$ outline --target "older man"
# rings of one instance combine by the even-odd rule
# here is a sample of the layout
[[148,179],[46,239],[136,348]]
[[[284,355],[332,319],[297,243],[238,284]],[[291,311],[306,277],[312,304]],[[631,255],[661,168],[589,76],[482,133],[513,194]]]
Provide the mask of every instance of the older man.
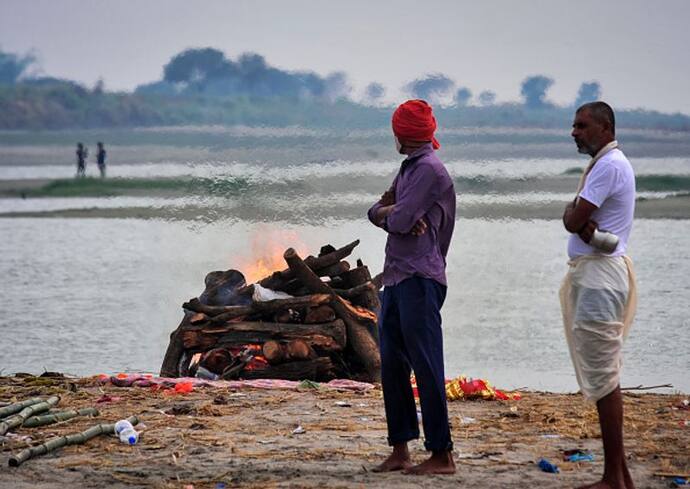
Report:
[[[369,219],[388,233],[383,280],[384,288],[379,329],[382,366],[382,380],[389,444],[393,446],[393,453],[375,471],[403,470],[412,474],[455,473],[455,466],[452,457],[452,444],[446,404],[442,335],[440,310],[446,295],[445,259],[450,243],[455,221],[455,193],[453,183],[445,167],[434,152],[440,146],[434,135],[436,124],[431,107],[423,100],[410,100],[399,106],[391,119],[398,152],[407,155],[391,187],[368,212]],[[408,441],[419,438],[417,412],[410,379],[411,369],[415,373],[422,413],[426,449],[432,452],[431,457],[419,465],[412,465],[407,445]]]
[[[625,254],[632,226],[635,202],[635,178],[632,167],[615,140],[615,120],[613,110],[605,102],[594,102],[583,105],[576,111],[572,134],[579,152],[589,154],[592,158],[581,177],[575,200],[567,205],[563,217],[564,226],[571,234],[568,249],[570,267],[560,292],[560,296],[566,336],[580,389],[586,399],[596,403],[602,435],[605,459],[604,475],[600,482],[586,487],[620,489],[630,489],[634,487],[625,459],[623,443],[623,406],[619,384],[622,344],[634,317],[636,300],[635,279],[631,261]],[[617,246],[614,239],[609,242],[609,247],[602,246],[596,233],[605,230],[618,237]]]

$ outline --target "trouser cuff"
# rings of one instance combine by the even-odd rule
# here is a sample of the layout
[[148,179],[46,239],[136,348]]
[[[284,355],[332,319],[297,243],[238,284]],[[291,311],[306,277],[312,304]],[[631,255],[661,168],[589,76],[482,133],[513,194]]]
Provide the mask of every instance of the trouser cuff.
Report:
[[438,443],[432,443],[425,441],[424,444],[426,450],[434,452],[445,451],[453,451],[453,442],[449,441],[445,443],[436,444]]
[[390,446],[401,443],[407,442],[413,440],[418,439],[420,435],[419,432],[409,432],[393,436],[389,436],[387,439]]

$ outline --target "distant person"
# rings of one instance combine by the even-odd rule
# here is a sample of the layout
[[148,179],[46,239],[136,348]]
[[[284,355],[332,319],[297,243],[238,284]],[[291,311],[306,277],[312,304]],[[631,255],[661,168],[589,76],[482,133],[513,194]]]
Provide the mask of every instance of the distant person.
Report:
[[[560,296],[566,336],[578,383],[585,398],[597,404],[604,451],[604,473],[601,481],[586,488],[633,489],[634,485],[627,467],[623,441],[623,406],[620,388],[621,349],[634,317],[637,298],[635,276],[631,260],[625,255],[629,236],[632,228],[635,203],[635,177],[632,167],[615,140],[615,117],[612,108],[604,102],[591,102],[577,109],[574,120],[572,134],[579,152],[592,157],[580,180],[575,199],[567,205],[563,217],[564,226],[571,234],[568,245],[569,269],[561,287]],[[601,234],[605,230],[614,235]]]
[[98,148],[97,153],[97,164],[100,172],[101,178],[105,178],[106,174],[106,152],[102,142],[98,142],[97,145]]
[[77,145],[76,155],[77,159],[77,177],[85,177],[86,159],[88,156],[88,149],[80,142],[78,142]]
[[[368,211],[370,221],[388,233],[383,274],[384,289],[379,324],[382,384],[389,442],[393,449],[392,454],[373,470],[380,472],[400,470],[414,474],[450,474],[455,472],[446,397],[443,352],[443,336],[440,311],[447,292],[446,258],[454,228],[456,203],[454,187],[447,170],[434,151],[440,147],[435,137],[436,123],[431,107],[424,100],[410,100],[399,106],[391,119],[398,152],[406,156],[390,188]],[[430,458],[418,465],[413,466],[408,449],[408,441],[419,438],[417,411],[410,378],[411,370],[415,375],[421,407],[426,449],[431,452]]]

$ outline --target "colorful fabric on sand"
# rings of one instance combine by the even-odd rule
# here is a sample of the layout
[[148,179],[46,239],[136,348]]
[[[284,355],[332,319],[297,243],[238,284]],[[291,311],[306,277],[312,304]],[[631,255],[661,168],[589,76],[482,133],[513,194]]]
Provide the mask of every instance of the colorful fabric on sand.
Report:
[[440,144],[434,136],[437,125],[430,105],[423,100],[408,100],[397,108],[392,117],[392,126],[394,134],[399,139],[405,139],[415,141],[431,141],[434,149],[440,149]]
[[[261,389],[282,389],[295,390],[301,387],[301,383],[297,381],[274,379],[232,380],[228,381],[220,380],[212,381],[195,378],[170,378],[158,377],[148,374],[127,374],[121,373],[113,376],[103,374],[96,376],[95,380],[102,384],[111,384],[118,387],[147,387],[153,390],[169,390],[181,394],[190,392],[196,388],[207,388],[205,387],[232,389],[252,388]],[[336,390],[365,391],[374,388],[373,384],[343,379],[335,379],[325,383],[318,383],[319,387],[327,389]]]
[[[478,399],[487,400],[520,400],[521,396],[519,392],[510,393],[494,388],[487,380],[481,379],[473,379],[461,376],[451,380],[446,380],[446,396],[448,401],[465,400],[474,400]],[[412,375],[411,380],[415,398],[418,398],[416,379]]]

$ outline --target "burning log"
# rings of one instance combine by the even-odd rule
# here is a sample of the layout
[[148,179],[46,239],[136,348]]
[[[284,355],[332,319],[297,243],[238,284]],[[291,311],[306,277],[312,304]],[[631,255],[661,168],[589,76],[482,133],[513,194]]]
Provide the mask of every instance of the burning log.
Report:
[[228,322],[222,327],[203,329],[198,328],[185,330],[182,334],[183,347],[192,352],[205,351],[214,346],[239,346],[247,344],[261,344],[271,340],[302,340],[313,348],[325,351],[341,351],[347,344],[345,323],[339,319],[329,323],[308,325],[291,323],[250,322]]
[[356,304],[377,312],[380,308],[380,303],[378,295],[378,288],[374,288],[374,286],[357,289],[358,287],[370,284],[372,279],[368,268],[358,259],[357,267],[341,275],[341,277],[347,286],[350,287],[348,291],[351,295],[350,299]]
[[297,360],[306,360],[317,357],[314,351],[304,340],[294,340],[282,345],[277,341],[271,340],[263,344],[262,352],[267,361],[272,365],[276,365],[287,362]]
[[[207,376],[214,374],[224,379],[245,378],[273,378],[322,380],[338,375],[376,382],[380,376],[380,359],[376,342],[379,277],[372,279],[366,266],[359,259],[354,270],[345,259],[360,242],[355,241],[339,249],[329,245],[322,247],[318,257],[309,256],[304,261],[290,248],[282,255],[289,267],[271,274],[255,284],[247,285],[242,274],[234,270],[208,273],[205,280],[206,288],[201,296],[184,303],[185,317],[171,336],[160,374],[173,377],[189,375]],[[259,286],[288,293],[294,297],[261,301],[258,297],[271,296],[270,290],[256,294]],[[192,357],[197,359],[190,365]]]
[[[334,321],[336,319],[336,315],[332,307],[325,305],[314,307],[309,309],[304,318],[304,324],[315,324]],[[331,299],[329,296],[329,300]]]
[[375,292],[378,290],[373,282],[370,281],[360,284],[349,289],[332,289],[335,293],[344,298],[348,299],[352,299],[357,297],[366,292],[370,291]]
[[[317,271],[332,266],[351,254],[355,247],[359,244],[359,240],[356,240],[351,243],[343,247],[317,257],[308,257],[304,260],[306,265],[313,271]],[[296,277],[293,270],[289,268],[284,270],[276,272],[258,282],[261,286],[274,290],[283,290],[283,286]]]
[[170,335],[170,339],[168,347],[165,354],[160,373],[161,377],[175,377],[184,376],[186,372],[181,371],[180,365],[185,352],[182,337],[183,333],[192,327],[190,319],[192,314],[187,312],[178,326]]
[[242,372],[242,378],[247,379],[270,378],[293,380],[302,380],[307,379],[319,381],[326,381],[334,378],[334,366],[332,360],[327,357],[319,357],[313,360],[291,362],[269,367],[264,369],[251,370]]
[[330,294],[333,298],[332,305],[336,313],[345,323],[347,327],[347,334],[353,350],[362,362],[371,380],[379,381],[381,364],[378,346],[371,334],[364,326],[353,318],[353,308],[340,297],[327,285],[320,280],[299,256],[294,249],[289,248],[284,255],[286,262],[295,275],[314,293]]
[[281,311],[288,309],[296,309],[310,307],[315,307],[330,302],[330,296],[323,294],[317,294],[285,299],[278,299],[262,302],[254,302],[250,305],[242,306],[227,306],[223,307],[213,306],[207,306],[200,303],[198,299],[193,299],[183,305],[184,308],[205,314],[212,317],[210,321],[211,324],[222,324],[230,320],[260,314],[268,314]]

